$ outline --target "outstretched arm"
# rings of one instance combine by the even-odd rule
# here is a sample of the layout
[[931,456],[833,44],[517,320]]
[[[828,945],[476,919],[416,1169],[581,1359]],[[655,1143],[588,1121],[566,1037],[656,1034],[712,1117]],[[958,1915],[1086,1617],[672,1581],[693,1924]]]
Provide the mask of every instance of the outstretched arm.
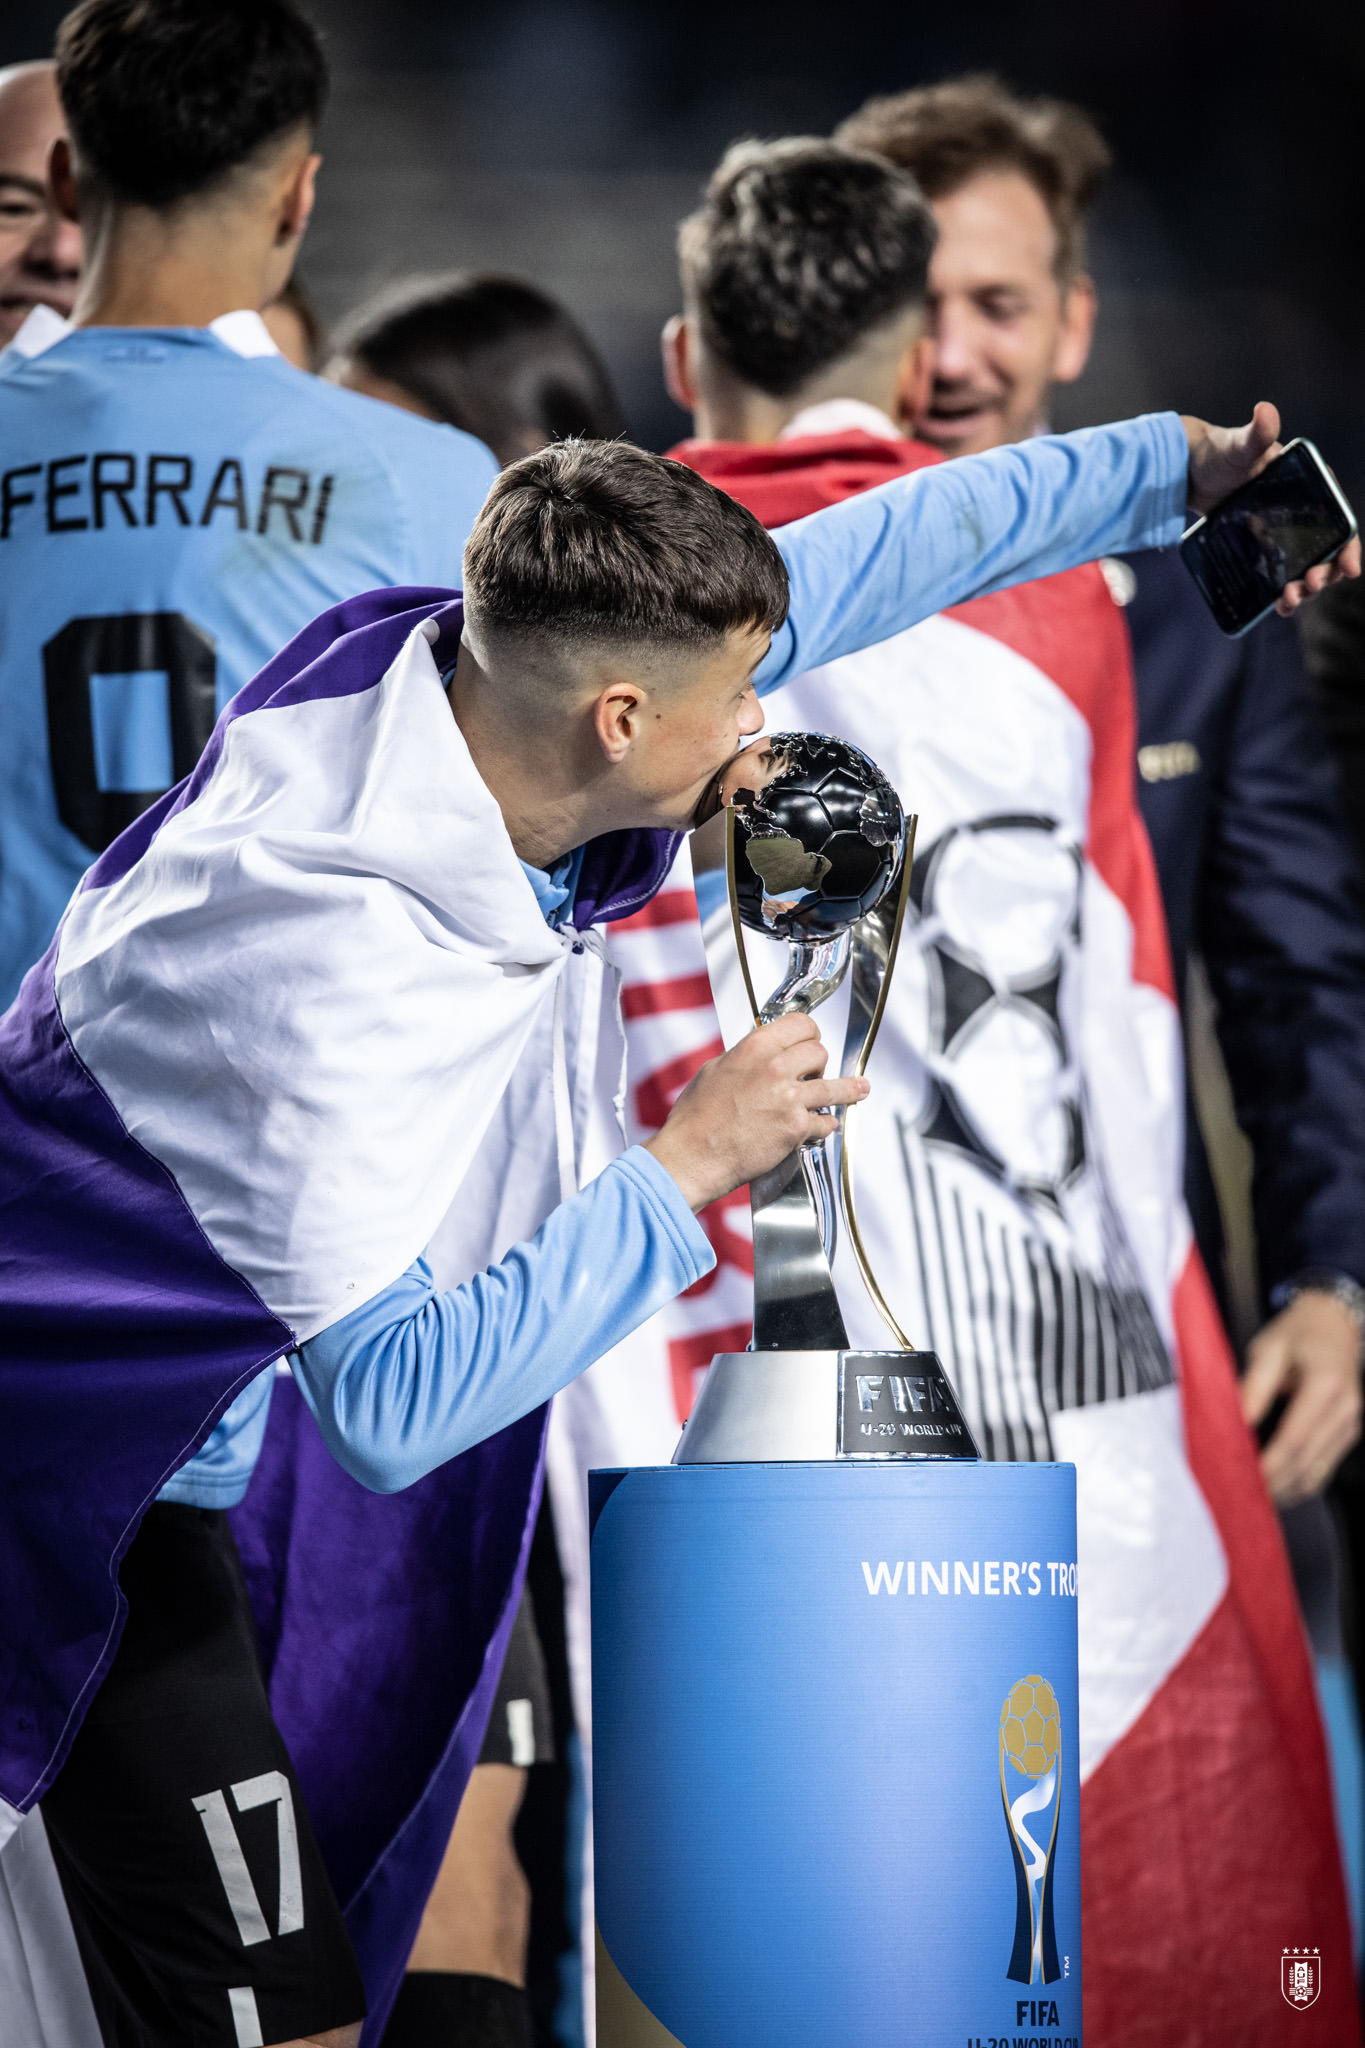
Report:
[[[755,678],[760,695],[804,671],[875,644],[954,604],[1109,554],[1171,544],[1180,537],[1189,509],[1208,510],[1278,454],[1279,414],[1263,402],[1246,428],[1225,429],[1169,413],[1027,442],[930,467],[797,521],[775,535],[791,576],[791,611]],[[1359,574],[1360,544],[1353,541],[1337,560],[1288,588],[1279,605],[1284,612],[1341,574]]]
[[790,611],[755,679],[761,695],[793,676],[879,642],[971,597],[1073,566],[1102,554],[1170,544],[1182,532],[1187,493],[1188,442],[1177,415],[1168,413],[1063,436],[1047,437],[927,467],[782,528],[774,536],[790,572]]

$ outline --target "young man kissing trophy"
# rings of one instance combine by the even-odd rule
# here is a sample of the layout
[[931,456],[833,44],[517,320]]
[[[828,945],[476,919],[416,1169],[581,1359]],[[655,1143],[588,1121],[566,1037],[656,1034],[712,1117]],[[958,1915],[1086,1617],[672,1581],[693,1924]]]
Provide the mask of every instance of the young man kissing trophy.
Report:
[[[547,1399],[711,1263],[695,1211],[819,1135],[866,1084],[828,1079],[811,1021],[779,1019],[699,1074],[651,1145],[610,1157],[620,1065],[597,925],[648,900],[761,710],[756,692],[972,594],[1115,549],[1164,541],[1266,462],[1278,427],[1268,406],[1240,431],[1160,414],[902,478],[770,539],[751,515],[686,468],[619,444],[561,444],[502,472],[468,543],[464,592],[376,591],[322,614],[234,698],[194,773],[144,813],[100,856],[0,1026],[1,1407],[0,1566],[9,1594],[0,1658],[0,1814],[12,1829],[39,1799],[106,2038],[133,2012],[146,2039],[356,2041],[367,2001],[377,2026],[397,1984],[479,1740],[519,1589]],[[311,1449],[245,1500],[234,1541],[222,1513],[162,1497],[198,1467],[251,1475],[264,1401],[239,1402],[283,1357],[334,1461],[323,1479]],[[422,1254],[448,1217],[468,1247],[464,1283],[438,1292]],[[328,1483],[348,1490],[346,1549],[327,1546]],[[405,1532],[428,1511],[425,1576],[406,1572]],[[252,1579],[271,1695],[256,1657],[238,1547]],[[381,1496],[369,1530],[349,1512],[355,1482]]]

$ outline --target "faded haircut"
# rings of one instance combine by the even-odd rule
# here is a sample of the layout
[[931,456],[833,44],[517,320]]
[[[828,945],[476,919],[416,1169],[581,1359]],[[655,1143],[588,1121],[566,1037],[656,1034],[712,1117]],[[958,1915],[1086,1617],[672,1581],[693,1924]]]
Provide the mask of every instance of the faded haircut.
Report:
[[750,512],[685,466],[624,442],[569,440],[549,446],[507,467],[495,481],[466,546],[464,573],[466,611],[473,627],[500,635],[550,634],[574,642],[646,643],[699,650],[719,644],[731,631],[775,630],[787,617],[788,593],[786,567],[772,538]]
[[1020,98],[993,74],[972,74],[931,86],[870,99],[836,130],[836,138],[849,146],[876,152],[914,176],[930,201],[949,195],[983,171],[1012,168],[1028,179],[1046,205],[1056,236],[1055,273],[1064,286],[1085,266],[1085,216],[1098,195],[1111,164],[1111,154],[1094,121],[1078,106],[1052,98]]
[[728,150],[710,180],[702,206],[681,224],[678,245],[684,288],[710,348],[745,383],[775,397],[788,397],[858,346],[868,333],[925,299],[928,267],[936,233],[932,215],[913,179],[875,154],[823,139],[802,137],[770,142],[743,141]]

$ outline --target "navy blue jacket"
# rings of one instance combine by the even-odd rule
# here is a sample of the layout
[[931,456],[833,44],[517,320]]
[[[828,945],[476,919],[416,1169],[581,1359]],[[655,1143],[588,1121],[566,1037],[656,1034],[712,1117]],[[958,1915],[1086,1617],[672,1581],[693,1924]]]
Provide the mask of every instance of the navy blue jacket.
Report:
[[[1293,623],[1272,617],[1239,641],[1221,635],[1174,548],[1127,557],[1137,585],[1125,610],[1134,648],[1139,728],[1139,800],[1154,849],[1171,935],[1177,988],[1183,993],[1190,950],[1203,955],[1218,1007],[1218,1033],[1240,1125],[1254,1149],[1253,1203],[1263,1294],[1308,1268],[1330,1268],[1365,1283],[1365,899]],[[1188,1123],[1186,1187],[1199,1245],[1221,1292],[1222,1234],[1207,1161],[1192,1113]]]

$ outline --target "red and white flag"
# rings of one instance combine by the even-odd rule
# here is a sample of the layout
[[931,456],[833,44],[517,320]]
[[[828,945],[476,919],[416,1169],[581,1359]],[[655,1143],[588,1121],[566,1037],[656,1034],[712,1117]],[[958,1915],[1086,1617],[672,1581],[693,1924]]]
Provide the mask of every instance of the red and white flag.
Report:
[[[860,1218],[877,1275],[903,1327],[942,1357],[987,1456],[1074,1461],[1078,1476],[1085,2019],[1091,2038],[1109,2048],[1358,2042],[1351,1943],[1325,1754],[1308,1655],[1279,1531],[1240,1412],[1233,1362],[1181,1199],[1183,1087],[1179,1024],[1155,868],[1134,799],[1134,702],[1127,631],[1096,566],[973,602],[786,686],[766,701],[769,728],[832,729],[872,754],[920,820],[911,909],[855,1144]],[[707,956],[685,853],[665,893],[610,935],[624,979],[633,1138],[656,1130],[686,1080],[747,1024],[727,929]],[[935,458],[902,440],[808,417],[774,448],[685,443],[676,453],[775,527]],[[663,1375],[681,1421],[710,1356],[748,1341],[753,1260],[746,1191],[705,1212],[718,1267],[660,1319],[636,1384],[657,1413]],[[886,1343],[855,1270],[835,1269],[853,1343]],[[1312,2008],[1280,1995],[1283,1954],[1318,1958]],[[751,956],[760,988],[778,978],[759,940]]]

